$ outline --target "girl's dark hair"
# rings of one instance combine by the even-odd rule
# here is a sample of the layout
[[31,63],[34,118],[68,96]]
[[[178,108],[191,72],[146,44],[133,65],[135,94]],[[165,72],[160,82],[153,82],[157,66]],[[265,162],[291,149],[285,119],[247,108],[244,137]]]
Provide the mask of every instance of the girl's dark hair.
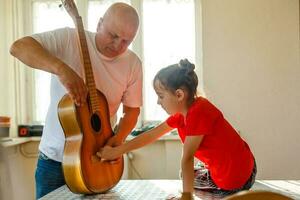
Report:
[[188,92],[188,103],[192,103],[197,94],[198,78],[194,70],[195,69],[195,65],[191,63],[186,59],[182,59],[178,64],[174,64],[164,68],[159,71],[155,76],[153,82],[153,86],[156,80],[158,80],[162,84],[164,88],[172,92],[174,92],[178,89],[182,89]]

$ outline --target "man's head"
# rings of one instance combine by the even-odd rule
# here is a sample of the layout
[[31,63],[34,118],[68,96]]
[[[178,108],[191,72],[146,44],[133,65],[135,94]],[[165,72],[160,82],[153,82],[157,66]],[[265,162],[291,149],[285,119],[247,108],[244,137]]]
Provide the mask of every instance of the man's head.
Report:
[[104,55],[108,57],[115,57],[125,52],[135,36],[139,25],[139,18],[137,13],[135,9],[129,5],[122,3],[116,3],[110,6],[104,15],[99,21],[97,26],[96,41],[96,45],[98,50]]

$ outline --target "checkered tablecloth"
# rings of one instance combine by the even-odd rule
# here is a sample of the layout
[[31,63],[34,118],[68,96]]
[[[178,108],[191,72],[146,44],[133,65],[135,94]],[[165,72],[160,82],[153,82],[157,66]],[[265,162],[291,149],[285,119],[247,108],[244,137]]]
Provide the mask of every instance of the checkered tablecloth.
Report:
[[[179,194],[182,186],[180,180],[122,180],[112,189],[104,194],[87,195],[83,195],[75,194],[70,191],[66,185],[61,187],[41,198],[41,200],[96,200],[100,199],[107,200],[162,200],[166,199],[170,195],[175,194]],[[300,199],[300,181],[256,181],[252,189],[255,190],[262,190],[275,191],[289,196],[295,199]],[[224,197],[220,196],[206,192],[200,191],[195,191],[196,199],[211,200],[218,200]]]

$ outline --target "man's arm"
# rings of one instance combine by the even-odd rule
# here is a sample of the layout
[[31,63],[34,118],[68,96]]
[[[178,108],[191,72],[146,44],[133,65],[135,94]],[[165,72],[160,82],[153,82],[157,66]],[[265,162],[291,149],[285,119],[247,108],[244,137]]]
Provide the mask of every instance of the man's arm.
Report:
[[120,119],[117,130],[116,135],[109,140],[106,145],[113,146],[117,146],[123,143],[128,135],[130,134],[132,130],[135,126],[137,122],[138,117],[140,112],[140,108],[134,107],[129,107],[124,105],[123,108],[123,117]]
[[46,49],[43,48],[41,44],[31,37],[25,37],[18,40],[13,43],[10,49],[10,53],[15,57],[17,58],[25,64],[33,68],[38,69],[49,72],[53,74],[59,75],[61,72],[60,72],[65,65],[62,61],[57,58],[49,53]]
[[64,86],[67,90],[71,97],[75,102],[78,105],[85,102],[87,93],[86,87],[81,77],[65,63],[53,55],[48,52],[47,49],[44,49],[41,44],[31,37],[25,37],[18,40],[13,43],[10,49],[10,53],[21,61],[25,64],[33,68],[42,70],[57,75],[60,81]]

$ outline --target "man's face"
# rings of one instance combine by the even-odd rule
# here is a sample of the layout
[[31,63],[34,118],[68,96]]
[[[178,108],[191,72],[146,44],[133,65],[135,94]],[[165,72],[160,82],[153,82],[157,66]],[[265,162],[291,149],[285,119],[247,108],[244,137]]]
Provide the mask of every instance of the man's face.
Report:
[[127,23],[123,21],[121,20],[123,19],[103,19],[101,18],[99,22],[97,27],[96,40],[96,44],[97,48],[103,55],[111,58],[119,55],[126,51],[128,47],[134,38],[138,27],[131,23]]

